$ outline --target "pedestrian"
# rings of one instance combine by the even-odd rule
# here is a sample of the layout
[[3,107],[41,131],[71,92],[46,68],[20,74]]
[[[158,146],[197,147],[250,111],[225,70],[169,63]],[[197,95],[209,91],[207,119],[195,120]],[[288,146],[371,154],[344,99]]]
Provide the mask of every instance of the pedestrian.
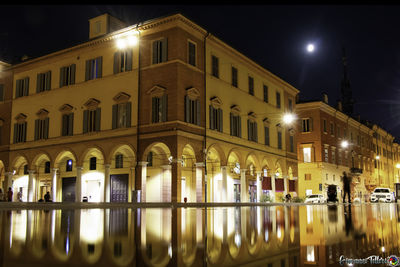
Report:
[[344,190],[343,199],[343,203],[345,203],[345,198],[347,193],[348,200],[348,203],[351,203],[350,190],[350,176],[349,178],[344,170],[343,175],[343,192]]
[[17,197],[18,201],[21,202],[22,202],[22,187],[19,192],[18,190]]
[[286,202],[291,202],[291,196],[289,192],[288,194],[286,194],[285,198],[286,196]]
[[12,202],[13,192],[10,186],[7,193],[7,198],[8,202]]
[[44,196],[45,202],[50,202],[50,195],[48,191]]
[[4,201],[4,195],[2,190],[0,187],[0,201]]

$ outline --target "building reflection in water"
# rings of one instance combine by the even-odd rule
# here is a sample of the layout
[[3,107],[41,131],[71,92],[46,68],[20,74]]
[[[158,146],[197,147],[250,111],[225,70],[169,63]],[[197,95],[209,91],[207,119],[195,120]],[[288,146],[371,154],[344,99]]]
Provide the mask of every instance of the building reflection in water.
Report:
[[350,258],[362,258],[371,255],[387,256],[399,254],[400,211],[398,205],[384,204],[377,205],[331,206],[326,205],[250,207],[229,207],[200,209],[192,208],[170,209],[161,208],[131,209],[31,210],[0,211],[0,257],[2,266],[26,266],[30,264],[45,266],[186,266],[232,266],[249,264],[253,266],[337,266],[340,254]]

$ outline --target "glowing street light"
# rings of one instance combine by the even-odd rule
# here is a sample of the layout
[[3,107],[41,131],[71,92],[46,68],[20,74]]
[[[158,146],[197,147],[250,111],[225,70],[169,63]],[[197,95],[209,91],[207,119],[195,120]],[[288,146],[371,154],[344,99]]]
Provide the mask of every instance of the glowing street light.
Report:
[[290,113],[285,113],[287,114],[284,114],[283,118],[283,122],[286,124],[291,124],[295,119],[295,115],[294,115]]
[[139,38],[137,34],[133,33],[128,33],[130,34],[126,34],[118,36],[116,40],[116,45],[118,49],[124,49],[129,46],[132,47],[138,44]]
[[343,148],[347,148],[349,145],[348,141],[344,140],[341,142],[341,147]]
[[378,159],[379,161],[380,157],[378,154],[375,158],[376,158],[377,161]]

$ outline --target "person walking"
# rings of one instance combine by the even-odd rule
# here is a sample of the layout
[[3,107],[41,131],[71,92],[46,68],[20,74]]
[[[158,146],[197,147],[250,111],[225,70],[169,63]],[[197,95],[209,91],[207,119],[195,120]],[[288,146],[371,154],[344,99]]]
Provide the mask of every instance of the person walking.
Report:
[[345,203],[346,193],[348,198],[348,203],[351,203],[350,190],[350,177],[347,176],[346,172],[343,172],[343,192],[344,190],[343,199],[343,203]]
[[7,198],[8,202],[12,202],[13,192],[10,186],[7,193]]

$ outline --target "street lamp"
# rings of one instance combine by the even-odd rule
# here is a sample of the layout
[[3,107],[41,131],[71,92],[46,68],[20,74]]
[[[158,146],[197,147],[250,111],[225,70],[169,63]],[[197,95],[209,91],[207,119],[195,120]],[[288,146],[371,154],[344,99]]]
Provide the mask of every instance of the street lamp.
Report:
[[293,123],[293,122],[296,118],[296,116],[294,114],[290,113],[285,113],[283,116],[283,123],[287,125],[289,125]]
[[347,148],[349,145],[348,141],[347,140],[343,140],[341,143],[341,147],[343,148]]

